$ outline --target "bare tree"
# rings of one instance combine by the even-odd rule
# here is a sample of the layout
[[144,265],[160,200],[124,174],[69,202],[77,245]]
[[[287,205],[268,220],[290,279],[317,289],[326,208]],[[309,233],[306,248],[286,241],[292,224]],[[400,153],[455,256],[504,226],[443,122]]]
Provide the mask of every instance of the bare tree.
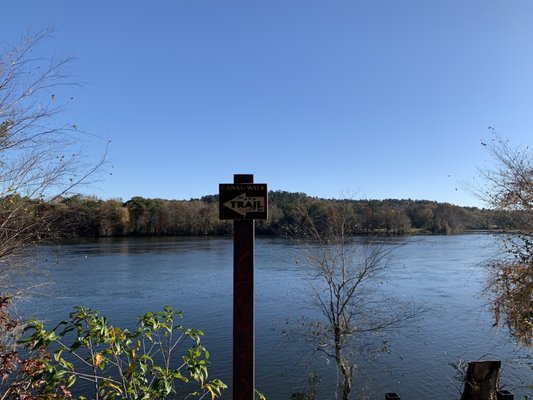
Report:
[[496,322],[506,324],[518,342],[531,347],[533,338],[533,153],[529,147],[522,148],[514,147],[507,140],[503,139],[490,127],[492,137],[482,144],[488,151],[493,163],[491,168],[480,171],[483,186],[477,186],[473,191],[490,207],[503,212],[510,218],[511,228],[507,235],[499,235],[505,247],[505,256],[491,260],[489,264],[489,277],[484,291],[492,300]]
[[16,46],[0,51],[0,290],[6,292],[9,275],[13,269],[14,261],[28,245],[39,242],[42,238],[50,235],[49,225],[53,215],[50,204],[80,185],[103,163],[103,159],[92,164],[88,163],[84,149],[86,139],[74,123],[58,123],[61,111],[68,100],[59,95],[65,87],[70,85],[66,71],[67,66],[72,62],[72,58],[42,58],[37,55],[39,45],[50,36],[47,30],[28,35]]
[[359,360],[364,353],[386,351],[386,341],[376,339],[379,335],[398,328],[420,316],[426,310],[422,307],[413,307],[378,294],[377,287],[384,278],[394,247],[387,246],[375,238],[354,238],[345,233],[352,231],[350,224],[354,221],[351,215],[351,209],[348,203],[340,202],[321,213],[319,218],[314,218],[306,211],[302,212],[302,225],[308,234],[304,260],[309,268],[313,303],[323,318],[303,320],[303,338],[313,346],[314,351],[321,353],[335,362],[339,379],[335,397],[346,400],[350,398]]

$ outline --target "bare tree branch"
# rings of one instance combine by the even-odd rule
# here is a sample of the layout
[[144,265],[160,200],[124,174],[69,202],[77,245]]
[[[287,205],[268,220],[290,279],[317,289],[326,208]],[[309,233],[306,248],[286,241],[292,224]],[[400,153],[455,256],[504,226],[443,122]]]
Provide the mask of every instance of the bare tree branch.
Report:
[[483,143],[492,159],[492,166],[479,172],[484,186],[475,187],[472,191],[490,207],[503,212],[512,218],[512,230],[506,235],[499,235],[505,249],[504,255],[489,261],[487,282],[484,292],[491,299],[496,323],[507,325],[511,333],[516,339],[518,343],[530,347],[533,343],[533,151],[528,147],[513,147],[508,140],[502,138],[493,128],[489,128],[492,138]]
[[347,202],[337,202],[334,206],[308,205],[302,206],[300,224],[295,230],[308,241],[301,256],[309,271],[309,281],[314,306],[323,316],[325,320],[307,319],[302,320],[299,327],[304,340],[311,345],[314,351],[321,353],[335,362],[339,376],[336,395],[344,400],[349,400],[352,390],[352,385],[359,358],[363,352],[373,348],[377,351],[383,351],[383,341],[376,341],[377,335],[397,329],[420,317],[427,309],[421,306],[413,307],[388,298],[378,297],[376,290],[372,290],[385,275],[394,247],[385,245],[382,241],[366,238],[356,238],[348,236],[346,232],[351,230],[352,212]]
[[[58,122],[65,103],[56,98],[54,91],[74,84],[68,81],[68,69],[74,58],[42,58],[37,55],[39,45],[50,37],[50,30],[44,30],[24,37],[20,44],[0,53],[0,272],[3,277],[11,275],[5,272],[17,270],[16,261],[27,247],[53,235],[49,226],[56,217],[50,205],[62,196],[71,193],[85,183],[105,161],[105,156],[95,162],[90,161],[83,147],[86,139],[74,124]],[[0,291],[7,287],[8,282],[0,280]]]

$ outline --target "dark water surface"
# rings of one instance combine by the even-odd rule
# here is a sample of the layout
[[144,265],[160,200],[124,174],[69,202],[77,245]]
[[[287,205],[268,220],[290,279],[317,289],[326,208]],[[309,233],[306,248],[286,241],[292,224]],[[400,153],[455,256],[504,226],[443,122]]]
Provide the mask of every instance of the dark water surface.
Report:
[[[517,395],[527,394],[524,384],[533,382],[532,370],[524,363],[527,351],[516,347],[505,329],[492,327],[492,319],[480,294],[484,281],[483,261],[498,251],[497,240],[489,235],[471,234],[454,236],[418,236],[391,240],[391,245],[396,246],[384,290],[394,297],[430,306],[432,310],[420,321],[390,337],[391,352],[369,363],[361,363],[354,391],[363,392],[372,399],[383,399],[385,392],[397,391],[405,399],[451,399],[459,397],[453,378],[456,372],[449,364],[460,360],[503,359],[502,382]],[[231,384],[232,278],[232,240],[224,238],[129,238],[125,239],[103,239],[80,244],[39,248],[39,268],[47,273],[42,278],[50,283],[29,301],[19,304],[18,309],[23,315],[37,317],[46,321],[50,326],[67,317],[73,306],[80,305],[100,310],[116,326],[133,327],[137,317],[147,311],[157,311],[167,304],[184,312],[184,325],[205,331],[204,343],[212,355],[211,375]],[[293,392],[307,389],[307,379],[310,368],[307,355],[297,346],[288,343],[282,333],[284,321],[311,314],[305,267],[294,260],[299,251],[299,244],[281,239],[257,238],[256,252],[256,385],[271,400],[288,400]],[[319,399],[332,399],[335,382],[334,365],[318,358],[311,369],[321,377]],[[230,391],[223,398],[230,399]]]

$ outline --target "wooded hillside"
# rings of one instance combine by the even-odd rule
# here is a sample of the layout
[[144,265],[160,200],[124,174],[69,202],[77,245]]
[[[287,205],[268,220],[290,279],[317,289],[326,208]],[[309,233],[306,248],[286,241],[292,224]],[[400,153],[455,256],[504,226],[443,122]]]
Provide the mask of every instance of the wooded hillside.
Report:
[[[292,193],[284,191],[269,192],[269,220],[257,221],[257,233],[279,235],[298,234],[299,226],[305,223],[304,215],[318,221],[327,219],[333,204],[342,201],[350,210],[349,234],[368,234],[377,233],[393,235],[412,233],[432,233],[443,234],[477,230],[512,228],[510,215],[491,210],[465,207],[425,200],[338,200],[314,198],[302,193]],[[41,204],[36,201],[33,206],[36,213],[51,213],[54,217],[49,232],[58,232],[61,237],[73,237],[171,235],[223,235],[232,233],[232,221],[220,221],[218,217],[218,195],[208,195],[199,199],[183,200],[170,200],[135,197],[125,202],[118,200],[103,200],[92,197],[75,196],[60,199],[52,204]],[[8,213],[10,208],[20,200],[15,196],[0,200],[3,212]]]

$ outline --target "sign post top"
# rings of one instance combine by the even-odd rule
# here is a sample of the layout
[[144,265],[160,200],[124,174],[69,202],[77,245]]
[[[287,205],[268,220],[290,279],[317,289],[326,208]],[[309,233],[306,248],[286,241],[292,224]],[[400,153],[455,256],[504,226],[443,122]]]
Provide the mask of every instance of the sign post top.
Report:
[[[224,220],[249,219],[267,219],[268,195],[267,184],[261,183],[224,183],[219,185],[219,219]],[[250,175],[251,179],[253,182],[253,175]],[[243,178],[243,175],[238,176]],[[235,180],[238,180],[236,175]]]
[[234,183],[253,183],[254,181],[254,175],[252,174],[234,174]]

